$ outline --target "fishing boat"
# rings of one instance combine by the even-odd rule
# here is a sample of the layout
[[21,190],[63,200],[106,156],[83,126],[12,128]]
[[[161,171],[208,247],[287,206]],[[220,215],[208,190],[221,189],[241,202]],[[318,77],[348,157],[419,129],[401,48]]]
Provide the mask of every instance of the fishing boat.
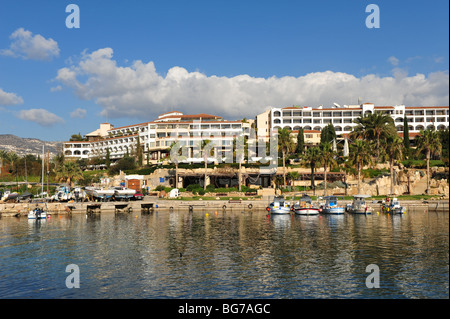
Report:
[[344,214],[345,210],[344,207],[338,206],[338,198],[335,196],[327,196],[323,198],[326,200],[326,201],[324,205],[322,207],[322,213],[327,214]]
[[273,201],[266,210],[272,214],[290,214],[291,209],[289,203],[285,201],[284,197],[282,196],[275,196]]
[[367,198],[371,197],[368,195],[355,195],[352,204],[348,207],[348,211],[349,213],[358,214],[371,214],[371,208],[367,206],[366,202],[366,198]]
[[35,219],[37,220],[42,219],[46,219],[47,217],[47,212],[42,209],[37,207],[33,210],[31,210],[28,214],[28,219]]
[[114,192],[114,196],[116,200],[129,200],[133,197],[136,192],[136,190],[128,188],[122,186],[118,186],[113,188]]
[[397,198],[393,198],[391,201],[387,200],[382,206],[382,211],[386,213],[393,214],[403,214],[405,211],[404,207],[401,206],[399,201]]
[[91,187],[89,186],[85,188],[85,192],[93,199],[98,199],[102,201],[105,201],[111,199],[114,194],[115,194],[114,189],[106,189],[98,187]]
[[312,201],[311,197],[305,194],[300,198],[299,202],[295,203],[292,208],[292,210],[296,213],[294,214],[303,215],[315,215],[319,214],[320,210],[320,208],[315,206]]

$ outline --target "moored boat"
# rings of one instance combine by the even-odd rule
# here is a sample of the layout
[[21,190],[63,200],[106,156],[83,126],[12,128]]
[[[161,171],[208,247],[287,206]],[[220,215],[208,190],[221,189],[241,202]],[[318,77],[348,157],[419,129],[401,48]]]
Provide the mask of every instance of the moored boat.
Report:
[[111,199],[114,194],[115,194],[114,189],[107,189],[96,187],[87,187],[86,186],[85,191],[92,199],[98,199],[104,201]]
[[327,196],[323,198],[326,200],[326,201],[322,208],[322,213],[327,214],[344,214],[345,210],[344,207],[338,206],[338,198],[335,196]]
[[305,194],[300,198],[299,202],[294,204],[293,206],[293,210],[295,214],[302,215],[315,215],[319,214],[320,210],[320,208],[314,205],[310,196],[309,196]]
[[290,214],[291,209],[289,203],[285,201],[284,197],[282,196],[275,196],[273,202],[267,208],[267,210],[272,214]]
[[133,197],[136,192],[136,190],[120,186],[118,186],[113,188],[114,190],[114,196],[116,200],[129,200]]
[[371,214],[371,208],[367,206],[366,201],[365,199],[371,197],[368,195],[355,195],[352,204],[348,207],[348,211],[349,213],[358,214]]
[[382,206],[382,211],[386,213],[393,214],[403,214],[405,211],[404,207],[401,206],[399,200],[396,198],[392,198],[392,199],[390,202],[388,198],[387,200]]
[[28,219],[37,219],[35,220],[42,219],[46,219],[48,214],[47,213],[46,211],[41,208],[36,208],[33,210],[29,211],[28,215]]

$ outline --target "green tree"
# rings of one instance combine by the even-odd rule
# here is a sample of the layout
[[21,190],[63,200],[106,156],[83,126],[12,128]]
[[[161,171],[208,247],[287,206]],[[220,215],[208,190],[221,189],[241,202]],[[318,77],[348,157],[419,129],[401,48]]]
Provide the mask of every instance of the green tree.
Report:
[[321,164],[323,158],[321,154],[320,148],[317,146],[313,146],[315,147],[308,148],[303,159],[304,162],[310,166],[311,170],[311,187],[313,190],[314,196],[315,194],[315,188],[314,175],[316,166]]
[[355,122],[357,124],[354,128],[351,134],[352,139],[362,138],[372,140],[376,142],[376,148],[377,160],[381,159],[380,158],[380,140],[386,138],[391,135],[397,135],[396,131],[394,121],[390,115],[382,112],[376,111],[374,114],[370,113],[356,119]]
[[349,148],[350,150],[349,154],[348,163],[352,166],[356,166],[358,171],[358,194],[360,193],[361,189],[360,185],[361,181],[361,169],[366,165],[370,165],[374,162],[371,155],[372,151],[368,143],[364,140],[358,139],[351,143]]
[[82,171],[80,167],[76,162],[68,161],[63,164],[55,169],[56,179],[59,181],[65,181],[69,187],[73,187],[73,182],[83,179],[83,175]]
[[322,163],[324,167],[324,196],[327,196],[327,169],[330,165],[330,169],[331,167],[336,165],[337,164],[335,158],[337,155],[335,151],[333,151],[333,148],[331,143],[329,142],[325,142],[320,144],[320,153],[322,156]]
[[305,143],[304,138],[304,131],[302,127],[298,129],[300,130],[299,131],[297,137],[296,154],[299,156],[304,153],[304,147]]
[[406,115],[404,116],[403,127],[403,136],[404,154],[407,156],[409,156],[410,150],[409,129],[408,122]]
[[397,136],[392,136],[387,138],[386,142],[386,148],[387,156],[389,161],[390,169],[390,177],[391,181],[390,192],[392,194],[394,194],[394,176],[393,167],[396,161],[400,161],[403,159],[405,147],[404,145],[404,141],[402,141],[402,139]]
[[441,142],[438,134],[436,131],[427,129],[426,131],[421,130],[419,135],[416,138],[417,152],[425,152],[426,156],[427,170],[427,188],[426,193],[429,194],[430,188],[430,173],[429,166],[430,160],[432,155],[436,155],[441,154],[442,148]]
[[211,140],[210,140],[204,139],[206,140],[202,140],[200,144],[200,147],[202,151],[205,168],[204,175],[204,189],[206,192],[207,172],[207,159],[211,154],[212,148],[212,144]]
[[278,131],[278,142],[279,150],[281,150],[283,162],[283,175],[284,187],[286,187],[286,172],[285,159],[287,154],[291,153],[294,147],[294,143],[293,142],[290,134],[291,132],[288,128],[283,128]]
[[336,139],[336,132],[334,127],[333,124],[330,123],[322,129],[321,134],[321,140],[320,142],[321,144],[326,142],[329,143]]

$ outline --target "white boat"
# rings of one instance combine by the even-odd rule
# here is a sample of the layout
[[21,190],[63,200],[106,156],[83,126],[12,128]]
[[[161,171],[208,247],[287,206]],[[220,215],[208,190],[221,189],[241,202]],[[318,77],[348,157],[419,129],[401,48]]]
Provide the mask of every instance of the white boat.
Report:
[[318,215],[320,211],[319,207],[316,207],[313,203],[311,197],[305,194],[300,198],[299,202],[294,204],[293,206],[293,210],[295,214],[302,215]]
[[106,189],[98,187],[87,187],[86,186],[85,191],[92,199],[98,199],[104,201],[109,200],[115,194],[114,189]]
[[2,201],[7,202],[7,201],[16,199],[19,195],[17,192],[12,192],[8,190],[6,190],[0,199]]
[[128,188],[122,186],[118,186],[113,188],[114,192],[114,196],[116,200],[128,200],[132,198],[136,192],[136,190]]
[[272,214],[290,214],[291,209],[289,203],[285,201],[284,197],[282,196],[275,196],[273,202],[267,207],[267,211],[268,211]]
[[367,198],[371,197],[368,195],[354,195],[354,198],[352,204],[348,207],[348,211],[349,213],[358,214],[371,214],[371,208],[367,206],[366,202],[366,198]]
[[35,208],[35,209],[30,211],[28,214],[28,219],[37,219],[35,220],[42,219],[46,219],[47,217],[47,212],[45,211],[41,208]]
[[404,207],[401,206],[400,203],[397,198],[393,198],[391,201],[387,201],[387,202],[383,204],[382,209],[383,212],[391,214],[403,214],[405,211]]
[[345,210],[344,207],[338,206],[338,198],[335,196],[326,196],[328,197],[324,197],[324,198],[326,201],[322,208],[322,213],[327,214],[344,214]]

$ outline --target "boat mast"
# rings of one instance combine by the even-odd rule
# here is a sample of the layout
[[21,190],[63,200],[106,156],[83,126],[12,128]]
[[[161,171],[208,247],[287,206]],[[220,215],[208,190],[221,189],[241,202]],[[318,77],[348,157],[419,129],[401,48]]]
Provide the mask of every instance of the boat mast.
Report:
[[44,183],[44,163],[45,159],[44,155],[45,157],[44,148],[45,147],[43,144],[42,151],[42,175],[41,192],[41,193],[43,197]]

